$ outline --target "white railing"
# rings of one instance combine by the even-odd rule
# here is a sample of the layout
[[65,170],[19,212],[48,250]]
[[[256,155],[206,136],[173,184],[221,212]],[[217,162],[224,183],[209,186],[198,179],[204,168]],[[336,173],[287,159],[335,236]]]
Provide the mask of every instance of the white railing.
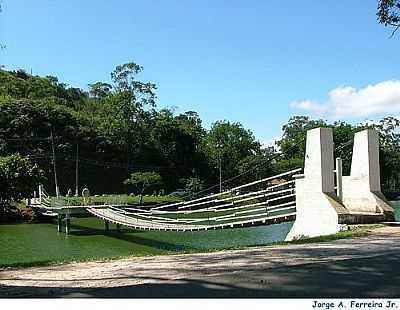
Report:
[[[302,169],[295,169],[290,171],[235,187],[227,191],[187,201],[159,206],[150,206],[136,207],[126,205],[126,197],[118,196],[104,201],[103,205],[82,205],[92,214],[119,224],[137,228],[152,229],[169,229],[181,231],[201,229],[222,228],[248,224],[261,223],[286,219],[292,219],[295,214],[295,181],[293,176]],[[42,203],[53,208],[68,207],[68,201],[63,197],[56,199],[50,198],[42,188],[39,196]]]

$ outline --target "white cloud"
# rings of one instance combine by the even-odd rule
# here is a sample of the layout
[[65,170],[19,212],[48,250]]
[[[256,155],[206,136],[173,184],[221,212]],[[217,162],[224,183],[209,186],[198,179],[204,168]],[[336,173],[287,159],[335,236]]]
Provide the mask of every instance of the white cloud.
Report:
[[322,104],[311,100],[297,101],[291,103],[290,107],[301,109],[309,112],[313,114],[328,114],[337,117],[362,117],[400,112],[400,80],[389,80],[358,89],[348,86],[335,88],[328,93],[328,99],[326,103]]
[[290,103],[290,107],[294,108],[299,109],[305,110],[310,112],[313,114],[321,115],[325,113],[327,109],[327,106],[313,101],[311,100],[304,100],[302,101],[295,101]]
[[[380,121],[381,120],[367,120],[359,124],[369,126],[374,125],[382,125]],[[392,130],[394,124],[391,122],[387,123],[385,123],[384,127],[383,125],[383,130]],[[393,130],[394,133],[399,134],[400,132],[400,128],[399,126],[395,126],[395,127]],[[391,115],[392,118],[398,121],[400,121],[400,115]]]
[[282,137],[280,136],[275,136],[277,137],[272,137],[272,138],[266,141],[262,141],[261,144],[262,148],[275,147],[273,148],[277,149],[276,142],[280,140],[281,140]]

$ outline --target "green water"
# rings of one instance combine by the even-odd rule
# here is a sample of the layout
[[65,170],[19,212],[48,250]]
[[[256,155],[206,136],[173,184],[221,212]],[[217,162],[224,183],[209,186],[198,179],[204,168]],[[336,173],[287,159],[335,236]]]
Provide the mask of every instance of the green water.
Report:
[[[116,233],[114,225],[109,226],[112,230],[108,233],[104,232],[104,223],[96,218],[72,219],[71,234],[67,236],[63,233],[58,233],[56,223],[32,224],[0,225],[0,266],[8,266],[59,261],[69,261],[133,255],[137,256],[202,251],[212,249],[220,249],[246,246],[261,245],[283,240],[294,223],[290,222],[266,226],[194,232],[171,232],[123,230],[122,233]],[[400,202],[394,203],[396,214],[396,220],[400,221]]]
[[400,201],[393,201],[391,202],[393,207],[394,207],[395,213],[395,219],[396,221],[400,221]]
[[210,249],[219,249],[243,246],[260,245],[282,240],[290,230],[292,223],[283,223],[274,225],[243,228],[194,232],[180,232],[140,231],[125,229],[121,233],[115,232],[115,225],[110,225],[111,232],[104,233],[104,222],[96,218],[78,218],[71,221],[71,232],[68,236],[63,233],[58,233],[56,223],[40,224],[30,224],[0,225],[0,267],[36,263],[45,263],[55,261],[68,261],[132,255],[138,256],[147,255],[179,253],[191,251],[202,251]]

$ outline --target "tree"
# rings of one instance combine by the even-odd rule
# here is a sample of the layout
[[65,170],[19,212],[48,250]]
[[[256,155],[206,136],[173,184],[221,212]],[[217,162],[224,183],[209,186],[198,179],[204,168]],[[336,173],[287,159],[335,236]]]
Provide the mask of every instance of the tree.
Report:
[[205,175],[209,174],[209,170],[205,165],[206,159],[203,151],[201,147],[202,140],[205,134],[205,130],[201,125],[201,121],[197,114],[193,112],[189,112],[175,116],[170,109],[163,109],[152,114],[151,125],[147,128],[150,135],[150,140],[147,146],[149,150],[145,152],[147,158],[156,161],[163,166],[169,167],[168,172],[163,175],[164,180],[169,184],[167,191],[177,187],[179,178],[184,178],[197,177],[202,179],[206,179]]
[[124,181],[124,184],[129,185],[136,187],[140,194],[140,199],[139,204],[142,204],[144,194],[147,189],[158,186],[162,184],[162,180],[161,176],[157,173],[153,172],[135,172],[137,173],[132,173],[129,178]]
[[193,197],[193,195],[202,190],[204,186],[204,183],[198,178],[189,178],[185,179],[181,179],[180,183],[181,182],[184,185],[187,192],[189,192],[190,196]]
[[175,120],[182,129],[183,130],[188,134],[193,137],[193,138],[197,144],[199,144],[202,138],[205,136],[206,132],[204,128],[202,126],[202,121],[199,116],[197,112],[193,111],[188,111],[186,112],[181,114],[175,117]]
[[111,74],[112,81],[116,84],[116,88],[120,90],[129,90],[132,86],[132,84],[136,81],[135,78],[136,75],[143,71],[143,67],[133,62],[129,62],[131,63],[127,63],[120,65],[119,64]]
[[[46,157],[50,148],[48,140],[41,139],[49,136],[51,123],[54,130],[54,135],[59,137],[56,141],[56,152],[61,154],[57,154],[57,163],[60,176],[60,189],[66,191],[74,183],[73,166],[71,159],[76,153],[76,145],[80,143],[79,154],[82,158],[88,158],[92,160],[114,162],[119,165],[123,164],[124,168],[110,168],[106,165],[95,165],[83,162],[80,166],[80,173],[83,183],[90,184],[95,192],[110,191],[119,192],[123,190],[122,183],[133,162],[139,162],[139,166],[161,166],[160,162],[153,162],[142,146],[150,143],[149,134],[151,126],[152,113],[138,107],[130,101],[130,97],[126,93],[112,89],[109,95],[94,100],[81,89],[69,87],[64,83],[59,82],[58,78],[52,76],[42,77],[30,75],[20,70],[12,71],[0,70],[0,150],[3,156],[18,152],[22,155],[34,154],[33,161],[43,168],[50,181],[53,171]],[[108,176],[108,180],[98,177],[105,174]],[[43,184],[50,190],[50,184]]]
[[269,147],[261,150],[258,154],[253,154],[246,157],[239,162],[238,169],[238,173],[242,175],[240,179],[240,183],[248,183],[257,179],[265,178],[276,174],[275,167],[276,161],[271,159],[276,158],[276,153],[274,147]]
[[221,165],[222,174],[225,179],[238,174],[238,166],[241,160],[251,155],[259,153],[261,145],[255,138],[253,134],[250,130],[246,130],[240,123],[233,123],[226,121],[219,121],[214,123],[204,139],[204,148],[211,162],[218,172],[219,165]]
[[328,125],[322,120],[313,120],[306,116],[295,116],[290,118],[287,124],[282,127],[283,134],[281,140],[277,141],[277,145],[280,149],[283,154],[284,158],[304,158],[305,146],[305,139],[307,130],[319,127],[325,127]]
[[110,92],[112,88],[112,87],[110,84],[102,82],[95,82],[97,83],[89,84],[88,83],[89,89],[89,94],[94,98],[101,98],[107,96]]
[[386,25],[384,26],[389,26],[394,27],[394,29],[392,33],[393,36],[400,26],[400,0],[378,0],[378,10],[377,14],[379,23]]
[[[0,50],[5,49],[5,45],[4,44],[0,42]],[[0,3],[0,14],[2,11],[2,7]],[[3,65],[0,65],[0,69],[2,66]]]
[[0,197],[0,210],[3,210],[8,207],[12,201],[17,202],[24,198],[30,197],[33,191],[44,179],[43,171],[36,165],[32,164],[29,158],[20,156],[18,153],[10,156],[0,157],[0,186],[1,190]]
[[399,195],[400,177],[400,134],[399,130],[400,126],[400,118],[389,116],[370,126],[379,131],[380,141],[380,166],[382,189],[388,195],[392,195],[396,196]]
[[127,100],[137,108],[141,108],[148,105],[148,106],[153,107],[155,106],[155,102],[156,94],[155,96],[156,85],[149,82],[145,83],[136,79],[136,77],[139,73],[143,71],[143,67],[133,62],[132,62],[121,65],[118,65],[115,69],[111,74],[111,78],[115,85],[116,91],[124,94]]
[[281,139],[277,143],[282,153],[282,157],[277,161],[276,168],[277,173],[285,172],[285,169],[289,170],[301,167],[304,163],[306,136],[307,131],[314,128],[323,127],[333,128],[334,152],[334,158],[339,157],[343,159],[343,170],[344,174],[350,174],[350,167],[352,151],[352,140],[354,133],[360,129],[360,126],[354,126],[345,122],[335,122],[331,125],[323,120],[314,120],[306,116],[294,116],[289,119],[288,123],[283,126],[283,134]]

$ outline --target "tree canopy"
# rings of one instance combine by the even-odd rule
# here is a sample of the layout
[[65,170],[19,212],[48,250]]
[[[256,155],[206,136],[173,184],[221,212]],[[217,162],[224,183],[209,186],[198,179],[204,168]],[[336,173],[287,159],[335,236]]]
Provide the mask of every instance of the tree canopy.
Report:
[[[99,81],[89,84],[88,91],[68,86],[53,76],[33,76],[22,70],[10,71],[0,70],[0,155],[9,155],[17,153],[31,156],[32,160],[42,168],[47,178],[45,186],[50,192],[54,191],[52,184],[53,167],[51,163],[51,153],[50,132],[54,132],[56,156],[61,194],[74,187],[75,177],[76,150],[79,146],[79,179],[82,184],[88,184],[95,193],[112,193],[128,191],[123,182],[131,172],[155,171],[163,177],[166,193],[179,188],[181,179],[199,178],[201,184],[207,186],[217,181],[217,168],[215,164],[215,147],[210,143],[220,127],[228,126],[223,130],[227,143],[224,152],[226,159],[226,171],[250,152],[247,147],[258,148],[253,134],[238,124],[217,124],[210,132],[203,127],[201,117],[194,111],[189,111],[176,115],[168,108],[156,109],[156,87],[154,83],[140,80],[139,75],[144,68],[132,62],[117,66],[111,75],[111,83]],[[230,163],[230,156],[234,154],[234,162]]]
[[398,0],[378,0],[378,9],[377,14],[379,23],[386,25],[384,26],[389,26],[394,27],[393,35],[395,33],[400,26],[400,1]]
[[162,184],[162,180],[161,176],[157,173],[153,171],[154,172],[136,172],[131,174],[129,178],[124,181],[124,184],[131,185],[135,187],[138,191],[140,195],[140,204],[142,203],[144,192],[150,188],[153,188]]
[[20,156],[18,153],[10,156],[0,157],[0,186],[1,190],[0,201],[0,211],[9,205],[11,201],[17,202],[26,197],[30,197],[33,188],[36,188],[44,179],[43,171],[36,165],[31,163],[29,158]]
[[[252,132],[239,123],[227,121],[217,121],[208,129],[204,127],[200,115],[193,110],[177,114],[167,108],[159,109],[156,104],[156,87],[154,83],[140,80],[141,66],[131,62],[116,67],[111,76],[111,82],[98,81],[90,84],[88,91],[68,86],[53,76],[33,76],[22,70],[10,71],[0,70],[0,156],[7,157],[17,153],[24,157],[29,156],[31,163],[43,170],[44,184],[47,190],[54,195],[52,155],[50,136],[53,132],[59,185],[62,195],[75,186],[75,170],[77,158],[80,185],[87,184],[94,194],[129,192],[129,183],[123,183],[134,173],[155,172],[163,179],[162,189],[169,193],[182,186],[182,180],[190,180],[185,183],[191,192],[201,188],[215,190],[213,186],[218,183],[220,166],[225,187],[282,172],[303,165],[306,130],[320,126],[335,128],[334,135],[336,154],[344,159],[345,172],[349,172],[351,153],[351,145],[339,147],[352,138],[353,133],[367,125],[354,125],[344,122],[329,123],[324,120],[314,120],[305,116],[294,116],[282,127],[282,137],[275,147],[261,145]],[[399,152],[398,119],[386,118],[373,125],[379,130],[382,144],[381,151],[382,184],[387,190],[392,189],[399,184]]]

